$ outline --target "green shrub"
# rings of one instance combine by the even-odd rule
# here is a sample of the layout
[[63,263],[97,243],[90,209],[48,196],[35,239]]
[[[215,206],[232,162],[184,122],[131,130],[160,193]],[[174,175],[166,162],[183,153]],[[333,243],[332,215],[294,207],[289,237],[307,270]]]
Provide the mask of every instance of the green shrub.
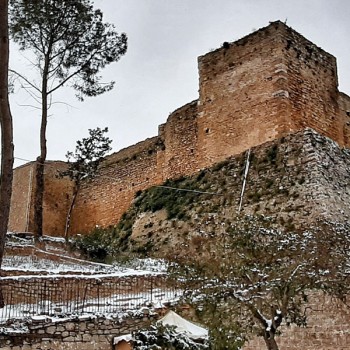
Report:
[[298,183],[301,185],[305,182],[305,177],[303,176],[299,179]]
[[266,188],[270,188],[274,183],[274,180],[272,179],[267,179],[266,182]]
[[105,229],[97,227],[93,231],[88,234],[80,235],[73,240],[71,244],[73,248],[81,251],[88,258],[95,261],[101,262],[105,262],[108,256],[110,256],[114,254],[113,247],[112,238],[115,232],[115,228],[113,227]]
[[276,162],[277,158],[278,151],[278,147],[275,143],[275,145],[268,149],[267,154],[267,156],[270,162],[274,164]]
[[207,342],[202,343],[196,343],[195,341],[188,337],[186,333],[181,333],[177,332],[175,326],[163,325],[159,324],[155,326],[151,325],[149,329],[137,331],[133,333],[134,342],[133,340],[133,348],[136,350],[141,350],[145,349],[154,350],[158,349],[179,350],[203,350],[209,348]]

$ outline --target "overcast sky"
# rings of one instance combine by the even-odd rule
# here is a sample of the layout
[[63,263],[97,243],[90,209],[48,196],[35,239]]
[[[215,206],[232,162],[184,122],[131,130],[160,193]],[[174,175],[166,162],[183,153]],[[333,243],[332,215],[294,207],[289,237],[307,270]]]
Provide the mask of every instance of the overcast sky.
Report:
[[[95,0],[95,6],[103,10],[105,21],[115,24],[118,31],[127,33],[129,41],[128,51],[119,62],[114,63],[104,70],[103,75],[106,80],[116,80],[116,86],[111,92],[80,102],[74,99],[74,90],[63,90],[53,97],[58,103],[50,112],[47,135],[48,143],[48,160],[64,160],[66,152],[74,149],[76,140],[86,136],[89,128],[109,126],[109,135],[113,140],[113,152],[147,138],[157,135],[159,124],[164,123],[171,112],[186,103],[198,98],[198,80],[197,57],[221,46],[224,41],[232,42],[276,20],[287,21],[288,25],[325,50],[336,56],[338,63],[339,89],[350,95],[350,0],[344,0]],[[29,106],[33,103],[25,93],[17,89],[15,94],[11,96],[11,105],[14,121],[15,143],[15,157],[34,160],[39,153],[39,134],[40,112]],[[11,54],[11,66],[26,73],[31,69],[22,54],[12,47]],[[20,165],[24,162],[16,159],[16,165]],[[68,105],[60,104],[65,101]]]

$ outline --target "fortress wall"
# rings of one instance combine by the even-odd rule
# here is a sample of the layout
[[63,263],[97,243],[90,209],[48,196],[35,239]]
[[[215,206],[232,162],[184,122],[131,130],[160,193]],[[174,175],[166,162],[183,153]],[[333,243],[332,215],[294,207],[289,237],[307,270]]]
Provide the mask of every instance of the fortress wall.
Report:
[[[250,148],[299,130],[309,127],[333,139],[341,146],[350,147],[350,97],[338,91],[336,59],[284,24],[278,21],[233,43],[224,43],[222,47],[199,58],[199,100],[189,103],[173,112],[165,123],[159,127],[159,135],[122,150],[108,157],[101,168],[99,176],[83,184],[73,212],[71,233],[88,232],[97,225],[106,226],[116,224],[133,199],[136,192],[161,183],[165,180],[191,174],[204,167],[212,165],[232,155],[238,154]],[[72,190],[71,185],[55,178],[54,171],[46,174],[46,187],[44,211],[44,232],[62,235]],[[31,225],[27,226],[28,193],[30,165],[15,169],[14,192],[11,208],[10,230],[31,230]],[[29,217],[32,221],[32,211]]]
[[[239,153],[251,147],[299,130],[309,127],[334,140],[341,146],[348,145],[348,129],[344,126],[348,120],[340,108],[338,86],[336,59],[330,54],[313,44],[298,33],[280,22],[274,22],[269,26],[251,34],[233,43],[224,43],[220,49],[199,57],[200,92],[198,126],[198,150],[201,165],[206,166],[224,159],[230,155]],[[341,98],[348,102],[348,98]]]
[[76,203],[72,214],[71,233],[87,233],[97,226],[107,226],[117,224],[122,214],[127,210],[135,196],[136,192],[163,182],[163,174],[160,170],[162,165],[159,161],[159,157],[156,151],[163,145],[159,137],[155,137],[123,150],[108,157],[102,166],[98,175],[93,179],[84,183],[78,195]]
[[19,167],[14,170],[11,203],[8,230],[11,231],[24,232],[28,230],[29,218],[28,216],[31,205],[32,195],[32,181],[35,176],[35,163],[28,163],[24,165]]
[[350,148],[350,97],[344,93],[340,93],[338,97],[338,102],[341,116],[344,121],[343,126],[344,139],[344,143],[345,147]]
[[160,135],[164,141],[165,150],[164,155],[164,178],[173,178],[191,174],[196,171],[198,167],[197,160],[198,155],[197,148],[197,99],[173,112],[169,117],[166,123],[160,126]]
[[[71,201],[73,189],[73,183],[68,177],[62,178],[58,178],[58,171],[62,171],[67,169],[67,163],[60,161],[45,162],[45,188],[43,208],[43,232],[52,236],[62,236],[64,232],[67,214]],[[31,227],[28,228],[31,232]]]
[[343,145],[350,145],[350,122],[347,112],[350,108],[350,98],[344,94],[338,94],[336,59],[281,22],[275,22],[233,43],[224,43],[221,48],[199,58],[199,100],[189,103],[173,112],[165,123],[159,127],[159,136],[142,142],[109,156],[101,169],[100,176],[84,185],[79,196],[73,213],[72,232],[87,232],[97,225],[105,226],[117,223],[120,217],[129,206],[137,191],[161,183],[165,180],[191,174],[204,167],[209,166],[232,155],[238,154],[250,148],[299,130],[309,127]]
[[199,153],[201,157],[201,164],[205,166],[220,161],[233,154],[237,154],[251,147],[276,138],[286,131],[286,116],[279,113],[279,104],[286,99],[281,87],[276,83],[277,77],[276,71],[283,65],[281,35],[274,24],[233,43],[224,43],[222,48],[203,56],[199,57],[200,97],[198,124],[198,133]]
[[338,99],[338,84],[336,60],[335,57],[318,47],[290,28],[282,26],[284,47],[282,52],[286,59],[287,83],[290,103],[291,103],[290,119],[293,123],[296,129],[302,129],[306,127],[312,128],[321,134],[331,138],[337,142],[340,146],[344,145],[343,125],[344,121],[339,112]]
[[[43,209],[43,226],[44,234],[57,235],[62,235],[64,231],[66,216],[68,209],[72,192],[72,182],[67,178],[57,178],[58,170],[66,169],[67,163],[60,161],[50,161],[45,163],[45,187]],[[9,222],[9,231],[24,232],[33,232],[34,209],[35,177],[35,162],[32,162],[14,169],[13,190],[11,201],[11,208]]]
[[339,94],[335,58],[321,49],[281,22],[276,22],[233,43],[224,43],[222,48],[199,57],[199,99],[179,108],[170,115],[166,123],[159,127],[159,136],[139,143],[123,150],[108,157],[99,177],[85,184],[79,196],[73,213],[72,232],[88,232],[96,225],[104,226],[116,223],[132,201],[137,191],[161,183],[165,180],[191,174],[204,167],[208,166],[253,147],[296,131],[309,127],[333,139],[341,146],[349,144],[350,130],[349,117],[346,113],[350,105],[350,98],[344,94]]
[[98,176],[92,180],[84,183],[79,194],[72,214],[71,233],[87,233],[97,226],[105,226],[117,224],[122,214],[127,210],[135,196],[136,192],[164,182],[168,178],[172,178],[190,174],[197,170],[196,165],[196,148],[197,128],[196,124],[197,108],[197,101],[193,101],[177,110],[170,115],[166,124],[160,125],[159,136],[144,141],[115,153],[108,157],[101,168]]

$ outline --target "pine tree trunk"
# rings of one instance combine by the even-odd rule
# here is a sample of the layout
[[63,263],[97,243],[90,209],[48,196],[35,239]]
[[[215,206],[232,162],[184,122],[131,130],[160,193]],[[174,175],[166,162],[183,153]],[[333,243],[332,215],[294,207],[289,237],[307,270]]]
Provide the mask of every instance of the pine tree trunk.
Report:
[[44,183],[44,165],[43,158],[39,156],[37,159],[36,168],[36,181],[34,203],[34,228],[33,230],[36,237],[41,237],[43,233],[43,205]]
[[[1,137],[1,164],[0,187],[0,269],[4,252],[5,241],[8,225],[12,190],[13,168],[13,136],[12,119],[8,97],[8,71],[9,49],[8,24],[8,0],[0,0],[0,115]],[[0,307],[4,307],[4,300],[1,285],[0,286]]]
[[67,214],[65,230],[65,236],[66,242],[68,242],[69,232],[72,211],[74,207],[77,196],[79,190],[79,186],[75,185],[72,200]]
[[47,155],[47,148],[46,131],[47,127],[48,105],[47,83],[49,66],[49,61],[48,56],[45,61],[42,80],[42,112],[40,134],[40,155],[37,159],[36,170],[36,186],[34,204],[34,233],[36,237],[42,237],[43,233],[43,206],[45,185],[44,178],[44,171],[45,163]]
[[268,350],[279,350],[279,348],[275,340],[275,334],[272,332],[266,332],[264,335],[264,340]]

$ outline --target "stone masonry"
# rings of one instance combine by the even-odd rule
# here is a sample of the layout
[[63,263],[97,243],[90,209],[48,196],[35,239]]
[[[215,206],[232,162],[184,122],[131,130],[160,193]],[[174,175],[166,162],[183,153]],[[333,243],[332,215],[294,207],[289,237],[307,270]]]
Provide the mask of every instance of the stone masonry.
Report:
[[[98,317],[86,315],[68,319],[54,319],[44,316],[26,321],[26,329],[9,330],[2,329],[0,336],[0,349],[5,350],[57,350],[61,349],[72,350],[109,350],[113,348],[113,338],[146,327],[157,320],[159,315],[146,312],[121,318],[117,317]],[[309,350],[324,350],[329,349],[350,350],[350,331],[348,325],[350,314],[349,308],[341,302],[330,298],[320,293],[314,293],[309,296],[308,306],[305,311],[308,316],[308,324],[304,327],[291,326],[283,325],[282,335],[276,339],[280,347],[286,350],[304,349]],[[266,348],[261,338],[253,338],[242,349],[247,350],[255,350]]]
[[113,338],[128,333],[144,328],[157,319],[157,315],[147,314],[134,315],[120,319],[118,317],[112,318],[89,316],[78,317],[71,319],[54,320],[48,317],[47,318],[35,319],[27,322],[28,331],[19,332],[18,330],[1,332],[0,337],[0,348],[4,350],[58,350],[62,349],[69,350],[111,350],[113,347]]
[[[337,65],[335,57],[321,49],[282,22],[277,21],[233,43],[224,42],[222,47],[199,58],[199,98],[173,112],[165,123],[160,126],[158,135],[108,156],[100,169],[99,177],[84,184],[78,196],[72,216],[71,233],[87,233],[97,226],[115,225],[132,202],[136,192],[161,183],[167,179],[189,175],[250,148],[309,127],[319,133],[332,139],[341,147],[350,147],[350,97],[338,91]],[[62,235],[71,194],[71,185],[65,180],[57,180],[54,174],[57,163],[53,162],[46,165],[46,189],[44,203],[44,231],[49,234]],[[35,184],[30,185],[32,163],[15,169],[14,189],[9,230],[17,231],[31,230],[33,217],[29,208]]]

